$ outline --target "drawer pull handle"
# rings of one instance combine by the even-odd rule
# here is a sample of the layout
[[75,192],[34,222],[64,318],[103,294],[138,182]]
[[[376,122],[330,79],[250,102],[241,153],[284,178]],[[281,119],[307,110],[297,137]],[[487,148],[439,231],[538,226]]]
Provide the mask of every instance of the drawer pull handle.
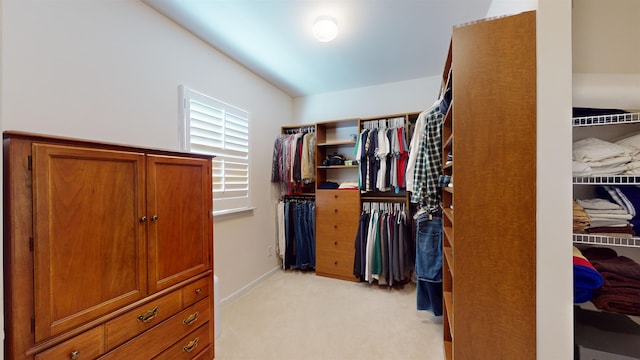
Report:
[[338,244],[337,240],[336,242],[335,240],[334,245],[337,246]]
[[199,295],[199,294],[203,291],[199,288],[195,290],[195,293]]
[[147,217],[145,216],[143,216],[140,218],[140,222],[143,223],[147,221]]
[[335,228],[333,229],[337,229],[337,225],[332,226]]
[[338,197],[338,195],[334,195],[334,198],[337,199]]
[[73,360],[79,359],[80,356],[80,352],[77,350],[70,353],[70,359]]
[[195,312],[195,313],[189,316],[183,320],[183,323],[186,325],[190,325],[197,320],[198,316],[199,316],[199,312]]
[[335,261],[334,264],[335,265],[337,266],[338,265],[338,261]]
[[158,221],[158,217],[157,215],[153,215],[151,219],[151,221]]
[[143,322],[144,323],[148,322],[156,317],[159,309],[157,306],[150,310],[145,313],[138,316],[137,319]]
[[337,213],[338,211],[338,209],[334,209],[334,213]]
[[183,347],[183,352],[187,352],[187,353],[192,351],[197,347],[199,340],[199,339],[197,336],[196,338]]

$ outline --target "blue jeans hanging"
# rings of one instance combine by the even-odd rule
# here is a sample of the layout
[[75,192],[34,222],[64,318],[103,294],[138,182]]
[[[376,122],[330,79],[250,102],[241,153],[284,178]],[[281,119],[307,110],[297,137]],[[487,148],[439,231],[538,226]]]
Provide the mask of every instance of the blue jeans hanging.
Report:
[[417,309],[431,311],[437,316],[442,315],[442,223],[441,218],[437,217],[429,218],[429,213],[422,213],[416,220],[416,265],[417,287]]

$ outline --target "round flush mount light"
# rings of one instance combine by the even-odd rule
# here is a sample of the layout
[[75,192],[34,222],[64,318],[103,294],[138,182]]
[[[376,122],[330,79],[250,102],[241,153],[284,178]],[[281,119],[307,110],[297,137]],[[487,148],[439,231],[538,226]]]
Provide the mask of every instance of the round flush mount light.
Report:
[[325,42],[331,41],[337,37],[338,32],[338,28],[337,23],[335,19],[329,16],[320,16],[315,20],[313,27],[313,33],[315,37],[318,41]]

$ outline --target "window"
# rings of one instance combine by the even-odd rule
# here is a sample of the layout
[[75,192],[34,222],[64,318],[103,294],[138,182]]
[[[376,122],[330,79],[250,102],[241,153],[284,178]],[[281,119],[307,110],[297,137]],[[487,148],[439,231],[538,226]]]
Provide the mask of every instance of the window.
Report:
[[213,162],[213,179],[214,215],[251,209],[249,171],[249,130],[248,123],[249,113],[245,111],[180,85],[180,93],[183,106],[181,120],[181,148],[187,151],[215,155]]

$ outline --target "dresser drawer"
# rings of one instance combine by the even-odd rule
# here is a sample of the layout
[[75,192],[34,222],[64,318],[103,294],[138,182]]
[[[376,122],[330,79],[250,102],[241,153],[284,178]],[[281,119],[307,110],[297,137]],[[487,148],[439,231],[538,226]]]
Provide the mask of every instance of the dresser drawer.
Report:
[[352,237],[351,234],[344,234],[332,229],[318,228],[316,231],[316,250],[326,250],[349,254],[353,254],[355,250],[355,231]]
[[99,359],[109,359],[118,360],[122,359],[133,360],[148,360],[159,354],[173,344],[179,339],[196,329],[198,325],[211,321],[210,299],[206,298],[166,320],[158,325],[112,351]]
[[182,290],[183,307],[189,306],[209,296],[211,289],[212,277],[207,277],[207,278],[199,280],[189,285],[185,286]]
[[35,356],[35,360],[59,360],[63,359],[84,360],[94,359],[105,352],[103,327],[99,326],[81,334],[45,351],[40,353]]
[[321,274],[330,274],[337,275],[348,278],[355,278],[353,271],[354,257],[353,253],[347,254],[333,251],[321,250],[317,250],[316,255],[316,273]]
[[316,195],[316,201],[317,205],[321,207],[326,206],[335,206],[335,204],[354,204],[359,207],[360,192],[356,190],[319,190]]
[[155,360],[185,360],[194,358],[204,351],[208,350],[210,341],[209,342],[210,337],[209,324],[205,323],[195,331],[182,338],[175,344],[154,359]]
[[128,340],[149,329],[174,315],[182,309],[181,295],[181,291],[178,290],[132,310],[106,323],[105,327],[106,335],[106,345],[107,351],[115,348]]

